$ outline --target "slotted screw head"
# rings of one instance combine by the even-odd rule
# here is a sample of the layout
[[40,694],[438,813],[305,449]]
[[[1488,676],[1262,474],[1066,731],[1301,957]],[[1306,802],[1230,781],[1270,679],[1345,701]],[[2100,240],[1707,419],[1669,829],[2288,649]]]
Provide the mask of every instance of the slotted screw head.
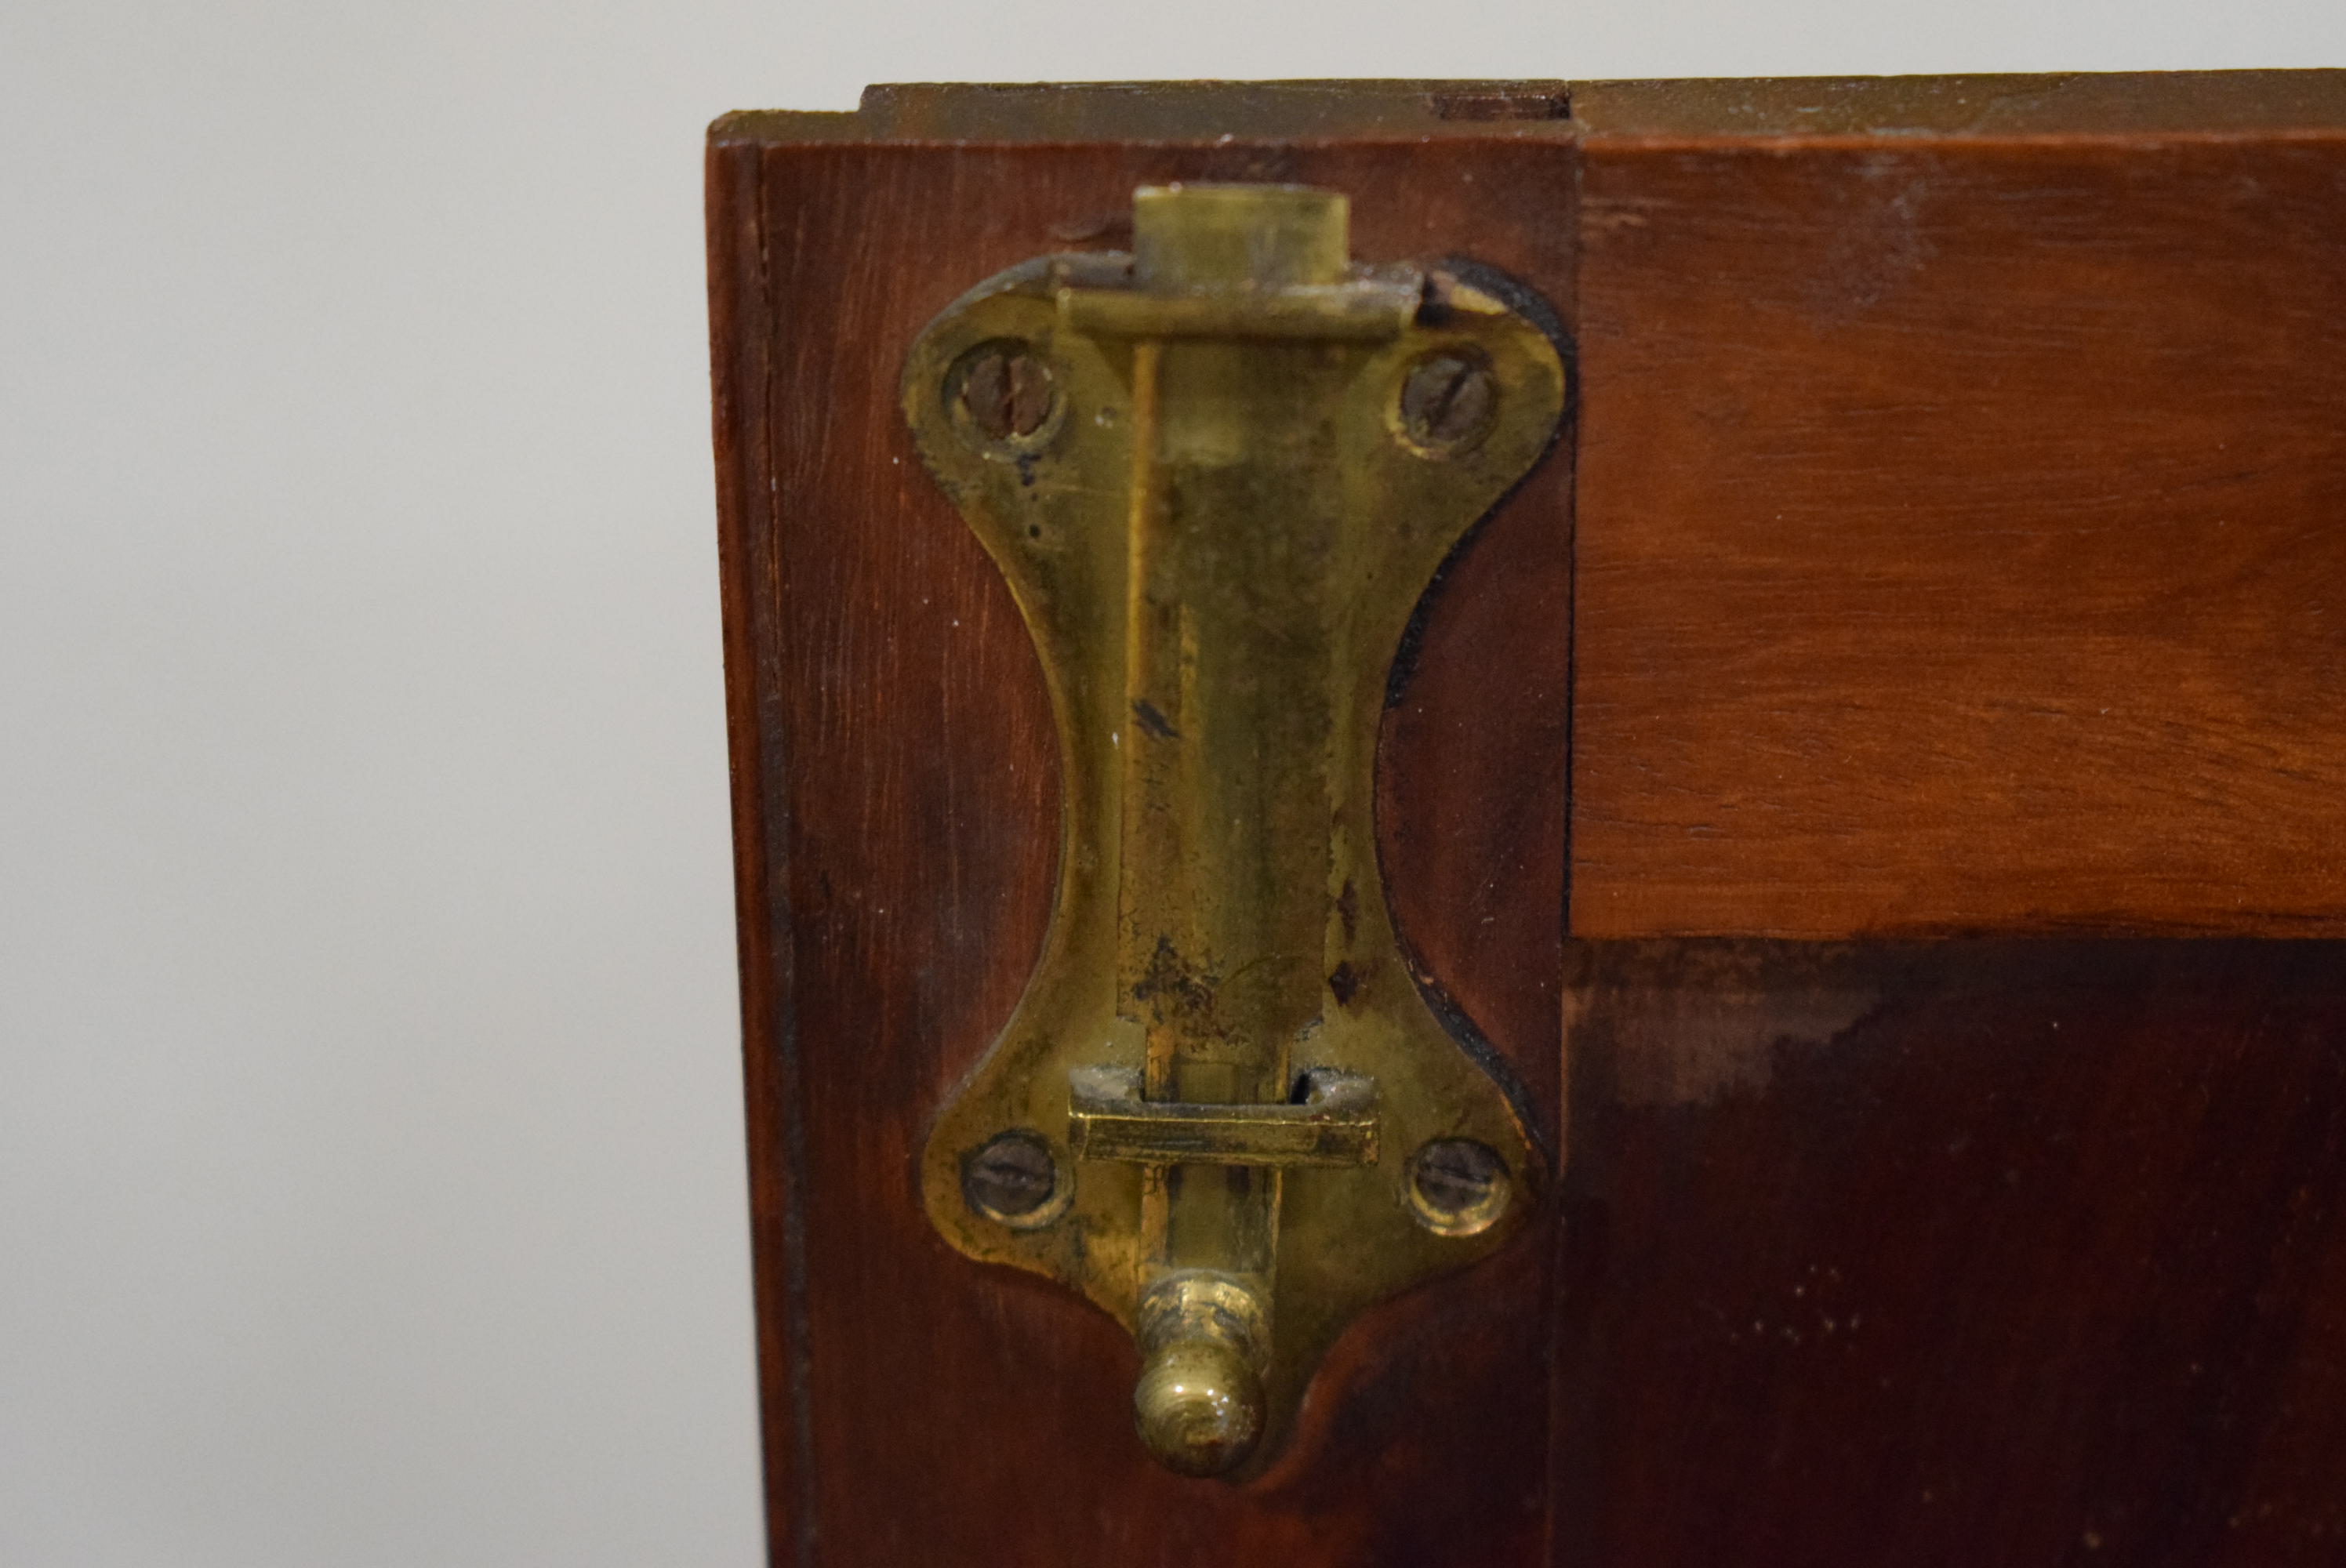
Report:
[[974,1212],[1005,1224],[1034,1223],[1046,1217],[1059,1186],[1057,1166],[1049,1146],[1035,1134],[1015,1130],[1001,1133],[964,1158],[961,1183],[964,1201]]
[[1504,1160],[1487,1145],[1467,1138],[1437,1139],[1421,1147],[1410,1165],[1409,1195],[1420,1221],[1438,1234],[1468,1237],[1489,1227],[1505,1208],[1511,1186]]
[[1040,431],[1052,412],[1055,391],[1049,366],[1020,343],[1005,341],[982,345],[960,368],[954,395],[973,428],[988,442],[1009,443],[1024,441]]
[[1464,353],[1443,351],[1427,355],[1410,369],[1401,385],[1399,413],[1402,433],[1413,445],[1432,453],[1454,451],[1479,438],[1488,429],[1496,408],[1497,389],[1490,366]]

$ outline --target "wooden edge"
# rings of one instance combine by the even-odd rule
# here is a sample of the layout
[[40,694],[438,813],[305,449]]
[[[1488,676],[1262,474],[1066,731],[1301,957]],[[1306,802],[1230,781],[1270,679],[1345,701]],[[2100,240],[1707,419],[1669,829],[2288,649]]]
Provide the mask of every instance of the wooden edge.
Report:
[[723,117],[711,127],[711,139],[788,143],[888,142],[1213,143],[1225,137],[1289,141],[1570,137],[1571,101],[1566,84],[1554,81],[1470,80],[1450,81],[1362,80],[1341,81],[880,85],[867,88],[856,111],[745,111]]
[[1895,137],[1932,138],[2321,130],[2346,127],[2346,69],[2306,69],[1622,81],[1571,85],[1575,124],[1588,139],[1628,138]]
[[764,1474],[773,1560],[811,1563],[814,1528],[804,1221],[799,1208],[806,1159],[793,1003],[793,949],[786,891],[788,809],[779,717],[763,711],[754,674],[775,652],[776,562],[770,503],[756,479],[771,467],[768,442],[773,310],[764,274],[760,159],[755,150],[711,146],[705,165],[712,380],[721,603],[733,825],[751,1229],[757,1256],[785,1259],[783,1270],[754,1270]]
[[907,142],[1209,142],[1223,138],[1290,140],[1466,137],[1612,138],[1890,137],[1911,137],[2268,132],[2346,128],[2346,69],[2321,69],[1645,80],[1584,83],[1538,79],[879,85],[867,89],[855,111],[747,110],[722,117],[710,127],[711,144]]

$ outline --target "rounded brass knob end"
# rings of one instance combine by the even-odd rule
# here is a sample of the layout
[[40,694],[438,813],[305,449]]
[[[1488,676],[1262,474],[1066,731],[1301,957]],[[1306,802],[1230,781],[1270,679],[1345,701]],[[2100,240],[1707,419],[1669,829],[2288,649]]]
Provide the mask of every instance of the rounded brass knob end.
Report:
[[1246,1462],[1262,1434],[1267,1412],[1261,1370],[1268,1348],[1268,1314],[1255,1294],[1236,1278],[1209,1270],[1165,1274],[1143,1295],[1137,1316],[1136,1339],[1145,1359],[1134,1398],[1137,1428],[1145,1444],[1168,1467],[1185,1475],[1205,1477],[1225,1474]]
[[1136,1420],[1143,1441],[1168,1467],[1186,1475],[1203,1477],[1224,1473],[1245,1461],[1260,1435],[1264,1415],[1264,1393],[1260,1378],[1238,1348],[1216,1338],[1180,1339],[1160,1347],[1145,1366],[1135,1390]]

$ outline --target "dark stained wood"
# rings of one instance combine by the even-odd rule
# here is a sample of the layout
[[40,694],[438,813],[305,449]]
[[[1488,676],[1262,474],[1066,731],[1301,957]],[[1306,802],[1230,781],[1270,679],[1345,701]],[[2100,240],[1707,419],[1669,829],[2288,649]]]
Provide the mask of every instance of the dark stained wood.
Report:
[[2346,934],[2346,135],[2334,129],[2201,135],[1688,139],[1651,134],[1591,137],[1584,145],[1583,388],[1576,631],[1573,930],[1591,938],[1708,933],[1816,937],[1953,932]]
[[[720,125],[711,153],[720,440],[761,1352],[776,1561],[829,1564],[992,1563],[1533,1564],[1545,1557],[1550,1255],[1537,1236],[1470,1276],[1405,1297],[1359,1327],[1325,1369],[1287,1461],[1246,1488],[1176,1480],[1144,1455],[1130,1430],[1134,1356],[1120,1328],[1063,1292],[950,1252],[920,1211],[913,1165],[927,1120],[1006,1018],[1035,961],[1055,871],[1057,762],[1036,661],[1000,578],[916,460],[895,408],[895,379],[911,339],[953,297],[998,269],[1076,242],[1113,242],[1136,185],[1178,178],[1298,180],[1351,191],[1356,252],[1370,259],[1433,258],[1461,249],[1569,303],[1573,176],[1568,145],[1531,134],[1296,146],[828,145],[761,135],[758,117]],[[1398,914],[1430,978],[1514,1069],[1554,1130],[1558,1105],[1569,448],[1561,448],[1451,565],[1387,729],[1382,791]]]
[[2332,943],[1954,943],[1912,948],[1688,942],[1582,944],[1573,952],[1572,1137],[1557,1390],[1558,1563],[1636,1565],[2048,1563],[2333,1564],[2346,1558],[2346,945]]

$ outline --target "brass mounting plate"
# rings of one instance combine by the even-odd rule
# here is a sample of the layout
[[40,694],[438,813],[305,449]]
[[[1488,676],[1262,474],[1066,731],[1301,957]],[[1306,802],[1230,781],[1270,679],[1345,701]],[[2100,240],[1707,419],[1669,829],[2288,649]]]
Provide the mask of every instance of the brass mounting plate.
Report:
[[[933,1125],[921,1176],[929,1216],[960,1251],[1059,1279],[1137,1330],[1151,1284],[1205,1267],[1267,1303],[1266,1426],[1251,1468],[1267,1463],[1329,1344],[1363,1308],[1415,1282],[1490,1254],[1528,1219],[1548,1175],[1525,1115],[1437,1020],[1411,975],[1389,917],[1373,842],[1374,753],[1389,670],[1414,606],[1459,538],[1540,458],[1560,423],[1567,382],[1556,345],[1495,294],[1439,271],[1350,262],[1341,197],[1283,187],[1139,192],[1134,255],[1047,256],[987,280],[938,316],[907,358],[902,404],[923,459],[1004,573],[1036,645],[1060,735],[1065,782],[1056,903],[1038,968],[1008,1026]],[[1005,1135],[1050,1152],[1049,1196],[1028,1218],[987,1212],[964,1196],[968,1162]],[[1429,1211],[1418,1159],[1430,1147],[1487,1150],[1496,1196],[1447,1215]]]

